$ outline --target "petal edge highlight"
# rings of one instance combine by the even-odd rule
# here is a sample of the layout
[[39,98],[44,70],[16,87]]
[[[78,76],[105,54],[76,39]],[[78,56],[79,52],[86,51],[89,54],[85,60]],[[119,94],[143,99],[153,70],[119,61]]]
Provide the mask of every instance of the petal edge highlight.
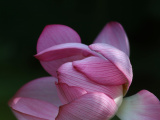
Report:
[[11,100],[17,97],[24,97],[36,99],[48,102],[52,104],[57,106],[57,107],[61,105],[62,105],[62,104],[59,99],[57,94],[57,90],[55,84],[55,83],[57,80],[56,78],[52,77],[41,77],[43,78],[39,78],[31,81],[26,84],[20,88],[10,101],[13,101]]
[[18,114],[20,115],[16,114],[17,115],[21,117],[24,115],[24,119],[25,118],[27,114],[28,118],[30,115],[31,119],[32,117],[35,118],[54,120],[55,116],[56,117],[58,113],[58,107],[55,106],[49,103],[39,100],[30,98],[19,97],[15,98],[9,103],[11,104],[9,104],[11,108],[12,109],[20,113]]

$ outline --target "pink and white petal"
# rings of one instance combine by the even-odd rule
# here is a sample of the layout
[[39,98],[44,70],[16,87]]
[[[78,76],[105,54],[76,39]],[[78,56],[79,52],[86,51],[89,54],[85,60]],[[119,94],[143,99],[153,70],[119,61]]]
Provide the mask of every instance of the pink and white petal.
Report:
[[127,81],[125,76],[124,75],[113,63],[106,59],[101,59],[103,58],[91,56],[81,60],[75,61],[73,63],[74,68],[76,68],[76,70],[82,73],[88,77],[89,79],[94,81],[99,84],[106,85],[121,85],[126,83]]
[[42,32],[38,40],[37,47],[37,53],[38,53],[52,46],[60,44],[69,43],[81,43],[81,39],[76,31],[69,27],[68,26],[55,24],[56,25],[47,25]]
[[160,117],[160,102],[155,95],[146,90],[143,90],[134,95],[129,97],[124,98],[123,102],[117,113],[117,115],[120,119],[125,120],[158,120]]
[[101,54],[102,55],[108,60],[113,63],[114,66],[115,64],[115,68],[116,67],[123,73],[126,78],[127,82],[128,83],[124,84],[124,94],[126,94],[129,87],[132,81],[133,74],[132,71],[132,67],[128,56],[123,52],[110,45],[101,43],[95,43],[97,44],[93,44],[89,46],[90,49],[95,51]]
[[67,104],[72,101],[83,95],[87,93],[84,89],[74,86],[68,86],[67,84],[63,83],[58,83],[56,84],[59,95],[59,97],[61,101],[63,104]]
[[117,107],[113,99],[112,99],[103,93],[89,93],[87,94],[86,94],[68,104],[64,105],[60,107],[58,117],[57,115],[56,120],[108,120],[116,113],[117,109]]
[[102,85],[97,83],[92,80],[91,80],[83,74],[79,72],[72,66],[72,62],[69,62],[64,64],[58,69],[57,74],[58,72],[58,81],[61,83],[65,83],[69,85],[70,86],[76,86],[81,88],[85,90],[86,90],[87,93],[96,92],[100,92],[104,93],[109,96],[115,100],[116,100],[116,104],[119,105],[121,104],[123,97],[123,90],[122,85],[114,86],[106,85]]
[[34,56],[38,59],[39,59],[42,65],[47,72],[52,75],[56,77],[56,72],[59,67],[66,62],[70,62],[75,60],[82,59],[89,56],[93,55],[98,56],[98,54],[93,51],[90,50],[87,45],[82,44],[78,43],[67,43],[65,44],[57,45],[49,48],[41,52]]
[[54,120],[58,113],[58,107],[55,106],[49,103],[39,100],[30,98],[18,97],[16,98],[15,98],[11,101],[9,105],[13,111],[18,111],[16,112],[20,114],[16,114],[17,117],[22,118],[28,118],[26,117],[30,118],[32,116],[38,119],[39,118],[49,120]]
[[61,104],[62,106],[62,104],[58,97],[57,93],[57,89],[55,85],[55,82],[57,82],[57,79],[53,77],[41,77],[43,78],[39,78],[32,81],[26,84],[18,90],[18,91],[11,100],[11,101],[17,97],[23,97],[32,98],[48,102],[59,107]]
[[106,25],[103,29],[99,34],[95,40],[94,43],[105,43],[113,46],[117,48],[125,53],[129,56],[130,52],[129,43],[127,36],[121,24],[117,22],[111,22],[107,24]]

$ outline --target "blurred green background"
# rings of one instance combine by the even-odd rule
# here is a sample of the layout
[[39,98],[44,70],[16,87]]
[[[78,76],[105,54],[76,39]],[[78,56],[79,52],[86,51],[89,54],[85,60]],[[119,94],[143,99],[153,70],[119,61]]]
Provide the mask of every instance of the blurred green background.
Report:
[[68,0],[7,0],[0,0],[0,66],[1,70],[0,75],[0,120],[16,120],[12,113],[7,105],[8,100],[13,96],[20,87],[29,81],[36,78],[48,75],[43,69],[37,60],[32,56],[36,54],[36,43],[39,36],[45,25],[52,24],[62,24],[67,25],[71,27],[77,31],[81,37],[83,43],[87,44],[91,44],[97,35],[106,23],[112,21],[117,21],[121,23],[126,31],[130,42],[131,52],[131,56],[130,56],[134,74],[133,82],[127,95],[128,96],[136,93],[142,89],[146,89],[152,92],[160,99],[159,89],[160,81],[160,34],[160,0],[137,0],[131,1],[125,0],[121,1],[107,0],[88,0],[84,1]]

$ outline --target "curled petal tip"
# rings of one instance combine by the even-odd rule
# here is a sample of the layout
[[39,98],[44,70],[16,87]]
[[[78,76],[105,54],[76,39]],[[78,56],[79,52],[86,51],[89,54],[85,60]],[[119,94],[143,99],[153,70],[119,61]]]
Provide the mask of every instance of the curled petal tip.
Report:
[[56,25],[47,25],[43,30],[38,40],[37,45],[37,53],[38,53],[52,46],[60,44],[69,43],[81,43],[81,41],[80,37],[76,31],[69,27],[68,26],[55,24]]
[[109,44],[119,49],[124,52],[129,56],[129,51],[130,53],[129,46],[129,42],[126,34],[121,24],[117,22],[109,22],[109,23],[105,25],[105,26],[99,34],[95,40],[94,43],[104,43]]

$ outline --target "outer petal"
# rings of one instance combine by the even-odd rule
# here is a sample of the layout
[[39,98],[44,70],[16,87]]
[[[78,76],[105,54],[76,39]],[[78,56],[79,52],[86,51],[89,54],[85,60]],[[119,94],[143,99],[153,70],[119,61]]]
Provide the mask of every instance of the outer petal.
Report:
[[54,120],[58,113],[58,108],[51,104],[46,102],[30,98],[26,98],[19,97],[15,98],[14,98],[12,102],[10,104],[11,109],[16,113],[17,118],[19,118],[21,120],[26,120],[24,119],[31,120],[42,120],[40,119],[45,120],[43,119],[48,120]]
[[113,63],[106,59],[106,60],[99,57],[90,56],[92,57],[88,57],[82,60],[76,61],[73,62],[73,66],[79,71],[86,75],[89,79],[94,81],[100,84],[105,85],[121,85],[127,82],[126,77],[124,75]]
[[55,105],[58,106],[60,106],[62,104],[59,99],[58,97],[56,88],[55,83],[57,80],[56,78],[52,77],[42,77],[44,78],[40,78],[32,81],[26,84],[21,88],[19,90],[14,96],[11,100],[10,102],[17,97],[23,97],[32,98],[45,101]]
[[87,45],[82,44],[78,43],[65,43],[67,44],[62,44],[54,46],[44,50],[44,51],[40,52],[34,56],[41,61],[49,61],[53,60],[60,59],[73,56],[80,55],[81,55],[85,57],[89,56],[94,54],[94,52],[93,52],[89,49]]
[[56,85],[58,89],[59,97],[64,105],[65,104],[66,104],[74,100],[83,95],[87,93],[84,89],[74,86],[68,86],[67,84],[63,83],[57,83]]
[[38,40],[37,47],[37,53],[38,53],[52,46],[65,43],[80,43],[81,41],[80,37],[79,37],[78,33],[71,28],[67,26],[63,25],[47,25],[42,32]]
[[12,111],[18,120],[47,120],[42,118],[41,118],[30,115],[22,113],[18,111],[12,109]]
[[58,81],[61,83],[65,83],[69,85],[70,86],[75,86],[83,89],[87,91],[86,92],[90,93],[91,92],[100,92],[104,93],[114,99],[118,106],[119,105],[120,105],[122,100],[123,94],[122,85],[117,86],[113,86],[105,85],[98,84],[92,80],[91,80],[88,78],[83,74],[79,72],[73,67],[71,62],[63,64],[60,68],[59,67],[57,74],[58,72]]
[[117,115],[120,119],[125,120],[159,120],[160,118],[160,103],[159,101],[154,94],[153,94],[146,90],[143,90],[138,93],[130,97],[128,97],[124,99],[122,104],[117,113]]
[[67,43],[65,44],[57,45],[49,48],[41,52],[34,56],[38,59],[39,59],[42,65],[46,71],[50,74],[54,76],[57,76],[56,72],[57,70],[62,64],[66,62],[70,62],[76,60],[82,59],[89,56],[93,55],[97,55],[97,54],[89,49],[87,45],[82,44],[78,43]]
[[89,46],[90,49],[95,51],[101,54],[107,59],[111,62],[123,73],[126,78],[127,82],[124,86],[124,93],[125,95],[132,81],[133,74],[132,71],[132,67],[128,56],[123,52],[118,49],[114,48],[114,47],[107,44],[102,44],[98,43],[100,44],[96,43],[98,44],[93,44]]
[[59,113],[56,119],[57,120],[107,120],[111,118],[115,113],[117,109],[115,102],[109,97],[102,93],[90,93],[82,96],[78,99],[75,100],[70,103],[60,107]]
[[116,22],[111,22],[107,24],[103,29],[95,40],[94,43],[106,43],[111,45],[126,53],[129,57],[129,42],[126,34],[123,28],[120,23]]

